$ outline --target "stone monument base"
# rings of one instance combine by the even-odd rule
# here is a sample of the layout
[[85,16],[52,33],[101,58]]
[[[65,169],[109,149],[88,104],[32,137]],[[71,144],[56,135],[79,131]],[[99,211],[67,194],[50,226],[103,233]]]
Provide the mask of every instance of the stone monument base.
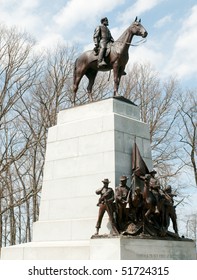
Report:
[[[187,241],[183,239],[175,241],[169,240],[157,240],[124,236],[115,236],[104,235],[89,239],[93,233],[98,215],[98,207],[96,207],[98,200],[95,190],[101,187],[103,178],[109,178],[113,188],[118,185],[120,176],[124,174],[129,177],[128,185],[130,185],[132,165],[131,154],[135,142],[138,146],[141,155],[149,170],[153,168],[151,152],[149,126],[140,120],[140,109],[126,98],[119,96],[63,110],[58,113],[57,124],[49,129],[47,142],[39,220],[33,224],[33,242],[2,248],[1,255],[1,260],[121,260],[176,259],[196,259],[195,246],[193,241]],[[108,217],[106,213],[99,234],[109,233]]]
[[120,236],[122,237],[102,238],[92,238],[90,242],[90,258],[93,260],[156,260],[196,260],[196,252],[194,240],[186,239],[169,240],[148,238],[132,237]]
[[185,239],[169,240],[146,238],[119,236],[106,236],[107,237],[98,236],[86,241],[64,241],[42,242],[34,242],[18,245],[7,247],[5,251],[2,247],[2,259],[11,260],[85,260],[196,260],[196,255],[195,244],[193,240]]
[[33,242],[16,245],[4,248],[2,248],[1,255],[1,260],[85,260],[90,259],[90,244],[89,240],[87,241],[83,241],[61,241],[39,242]]

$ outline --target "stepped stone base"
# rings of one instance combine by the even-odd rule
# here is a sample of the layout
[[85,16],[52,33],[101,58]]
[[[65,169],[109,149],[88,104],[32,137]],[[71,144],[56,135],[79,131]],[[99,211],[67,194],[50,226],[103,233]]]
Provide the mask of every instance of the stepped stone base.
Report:
[[1,255],[1,259],[6,260],[86,260],[90,258],[89,241],[52,241],[50,242],[33,242],[12,246],[6,248],[2,248]]
[[[93,260],[104,259],[108,260],[133,259],[195,259],[195,247],[193,242],[135,239],[123,237],[90,239],[94,233],[98,212],[97,202],[99,197],[95,195],[95,190],[101,187],[103,178],[108,178],[111,182],[110,186],[114,188],[119,184],[119,178],[122,174],[129,176],[128,185],[130,185],[131,169],[131,155],[133,143],[137,143],[141,154],[149,169],[152,170],[152,162],[149,129],[148,125],[140,120],[140,112],[138,107],[128,100],[122,97],[115,97],[64,110],[58,113],[57,125],[49,129],[45,161],[44,173],[39,220],[34,224],[33,233],[33,242],[2,248],[1,259],[8,260],[37,260],[41,259],[64,260]],[[99,234],[110,234],[110,229],[106,213]]]
[[196,258],[195,243],[191,240],[180,241],[178,240],[161,240],[147,239],[123,237],[117,237],[103,238],[99,237],[84,241],[65,241],[43,242],[34,242],[8,247],[5,251],[2,247],[2,259],[11,260],[88,260],[195,260]]

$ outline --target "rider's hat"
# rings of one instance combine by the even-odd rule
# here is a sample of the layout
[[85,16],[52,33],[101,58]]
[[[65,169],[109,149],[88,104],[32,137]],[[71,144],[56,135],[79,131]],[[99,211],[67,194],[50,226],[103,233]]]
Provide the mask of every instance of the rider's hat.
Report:
[[105,17],[100,20],[102,24],[104,21],[108,21],[108,19],[109,18]]

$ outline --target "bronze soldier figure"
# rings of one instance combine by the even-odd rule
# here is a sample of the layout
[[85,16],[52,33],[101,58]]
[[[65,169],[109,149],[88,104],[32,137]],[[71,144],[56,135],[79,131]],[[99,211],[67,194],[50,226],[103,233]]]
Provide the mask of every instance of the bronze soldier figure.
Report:
[[151,178],[150,176],[149,187],[153,194],[157,202],[155,209],[155,213],[157,214],[161,213],[159,211],[159,207],[158,207],[161,200],[162,198],[163,200],[164,195],[160,188],[161,188],[159,180],[156,177],[155,179],[155,175],[158,173],[154,170],[150,172]]
[[118,215],[118,225],[121,230],[128,221],[129,207],[127,207],[127,205],[129,206],[129,203],[130,197],[128,197],[130,193],[130,189],[127,185],[128,176],[121,176],[120,178],[120,182],[119,186],[116,187],[115,192],[115,198],[117,207]]
[[93,38],[95,46],[95,48],[94,49],[97,54],[100,46],[100,48],[98,60],[98,67],[102,67],[107,65],[104,59],[107,47],[107,44],[110,42],[114,42],[114,40],[112,36],[110,31],[107,26],[109,25],[107,17],[101,19],[101,25],[100,25],[95,29]]
[[103,187],[97,190],[96,189],[96,194],[99,195],[100,195],[99,202],[98,200],[97,206],[99,206],[99,210],[98,219],[96,225],[96,231],[95,235],[97,235],[99,234],[99,230],[101,226],[101,224],[105,211],[107,211],[112,228],[113,234],[119,234],[116,228],[115,221],[113,213],[114,213],[113,205],[114,199],[114,193],[113,189],[108,186],[110,182],[109,179],[105,179],[101,182],[103,182]]
[[165,200],[165,205],[164,203],[165,209],[166,226],[167,230],[170,224],[170,219],[171,219],[173,226],[173,228],[176,234],[178,234],[177,218],[176,211],[176,207],[174,205],[174,197],[178,196],[177,195],[177,194],[172,192],[172,188],[169,184],[168,186],[164,188]]

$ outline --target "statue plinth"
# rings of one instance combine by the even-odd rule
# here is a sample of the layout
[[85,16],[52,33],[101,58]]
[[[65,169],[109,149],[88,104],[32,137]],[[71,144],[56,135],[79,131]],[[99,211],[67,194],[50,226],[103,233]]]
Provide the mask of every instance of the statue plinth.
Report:
[[195,242],[191,240],[187,239],[183,240],[184,239],[171,240],[148,237],[142,237],[138,236],[134,237],[123,236],[115,237],[112,236],[107,238],[106,237],[98,238],[92,238],[90,244],[90,255],[91,259],[96,260],[192,260],[196,259]]
[[[140,115],[139,108],[123,97],[111,98],[68,109],[61,111],[58,115],[57,125],[49,129],[44,170],[43,186],[42,190],[41,199],[39,220],[34,223],[33,232],[33,242],[2,248],[1,259],[85,259],[99,259],[102,255],[96,257],[95,252],[98,247],[98,242],[102,242],[100,248],[103,253],[103,259],[111,259],[113,255],[103,252],[105,246],[110,250],[112,242],[116,242],[114,250],[120,251],[123,246],[127,250],[126,240],[128,240],[128,248],[130,248],[131,239],[119,237],[114,239],[109,238],[99,239],[90,239],[95,231],[95,226],[98,213],[98,207],[96,207],[98,197],[95,194],[95,190],[103,185],[101,182],[104,178],[109,178],[111,182],[110,186],[114,188],[119,182],[119,177],[124,174],[130,177],[131,173],[131,151],[135,138],[141,153],[141,154],[149,169],[152,170],[152,163],[150,142],[148,125],[140,121]],[[101,227],[100,234],[109,234],[110,230],[110,224],[106,213]],[[124,258],[133,258],[127,253]],[[121,253],[115,257],[121,259]],[[180,254],[176,259],[183,257]],[[136,238],[134,242],[139,244]],[[135,259],[138,255],[133,255]]]

